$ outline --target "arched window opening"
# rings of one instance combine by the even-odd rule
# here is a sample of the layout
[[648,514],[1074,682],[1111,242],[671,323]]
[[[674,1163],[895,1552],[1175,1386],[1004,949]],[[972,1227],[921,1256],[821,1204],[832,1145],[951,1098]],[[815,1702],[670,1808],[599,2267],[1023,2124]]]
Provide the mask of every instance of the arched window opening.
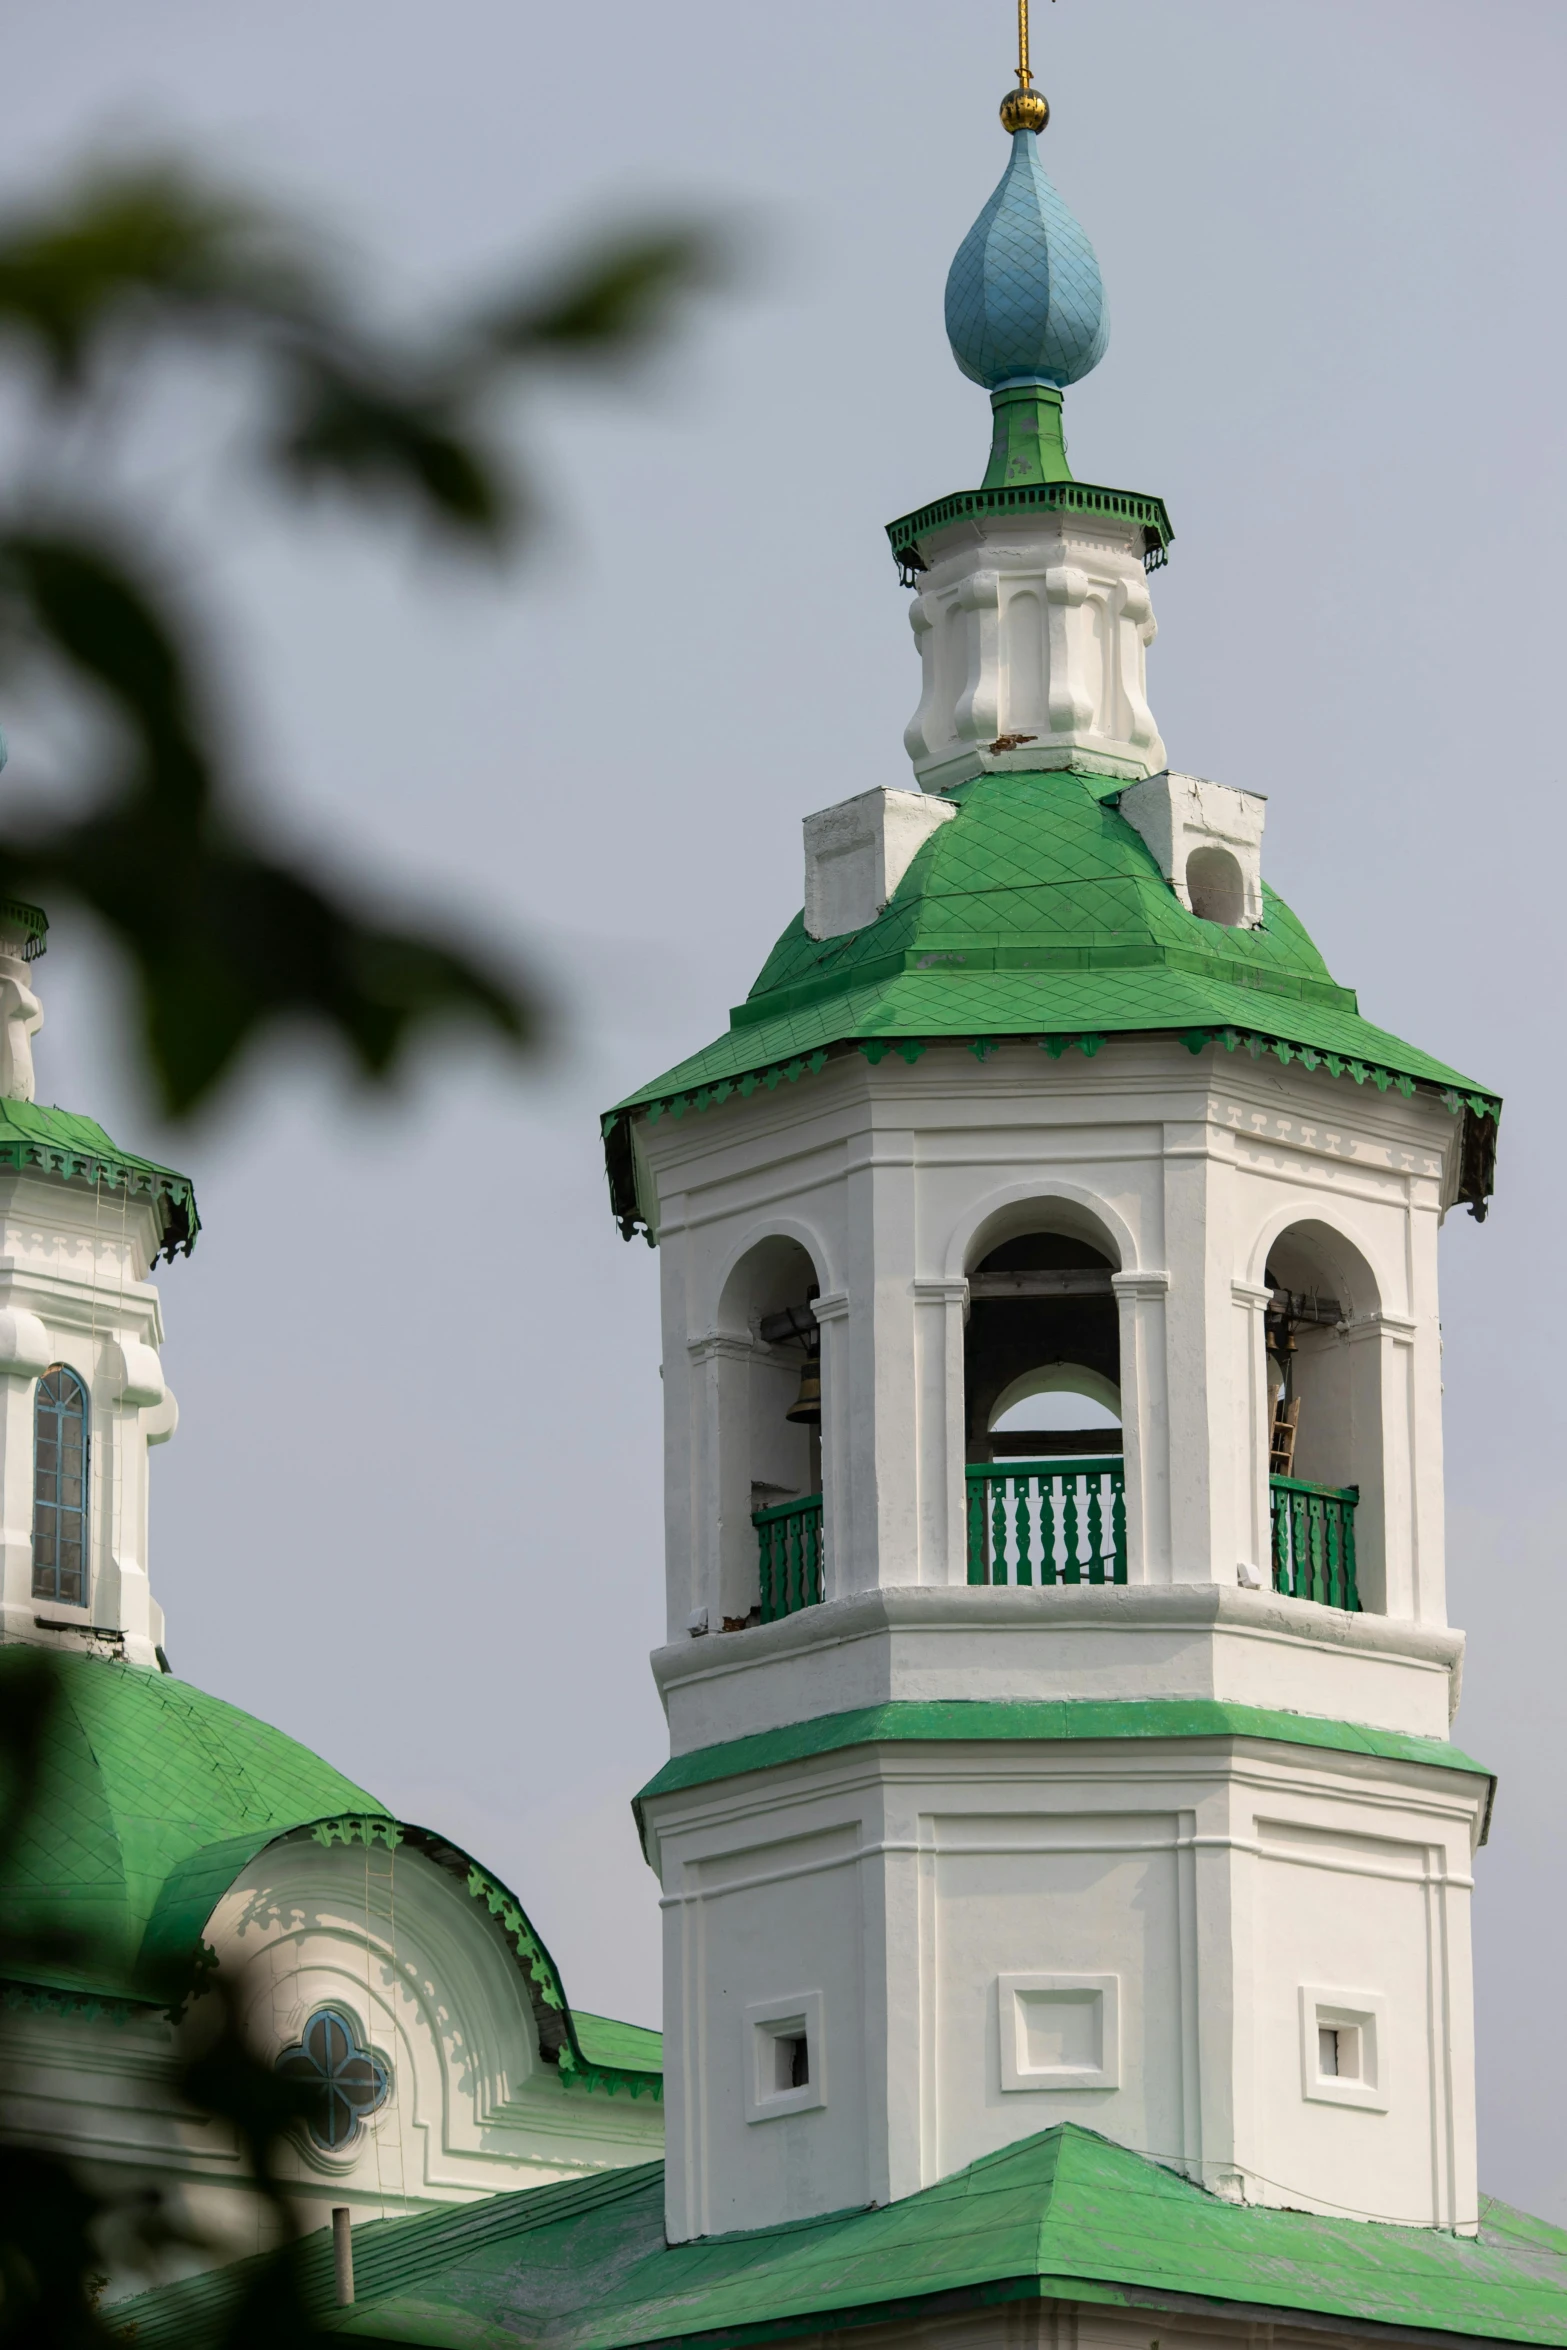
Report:
[[1245,905],[1244,880],[1237,859],[1224,848],[1209,846],[1193,851],[1186,864],[1186,887],[1192,910],[1199,918],[1226,927],[1241,927],[1244,921]]
[[971,1583],[1062,1584],[1124,1582],[1127,1576],[1120,1379],[1119,1318],[1109,1256],[1082,1237],[1033,1231],[991,1249],[969,1276],[970,1308],[965,1344],[968,1576]]
[[970,1462],[1052,1453],[1071,1455],[1082,1437],[1085,1451],[1120,1450],[1104,1440],[1120,1431],[1120,1373],[1119,1329],[1110,1258],[1085,1240],[1059,1233],[1039,1232],[1013,1238],[989,1252],[969,1276],[970,1308],[965,1342],[966,1450]]
[[88,1403],[84,1383],[67,1366],[55,1365],[39,1380],[35,1406],[33,1560],[33,1597],[83,1607],[88,1598]]
[[1358,1307],[1351,1285],[1363,1288],[1369,1276],[1352,1262],[1352,1252],[1325,1227],[1305,1224],[1288,1228],[1269,1252],[1265,1278],[1271,1296],[1265,1313],[1273,1584],[1283,1592],[1354,1611],[1364,1604],[1366,1529],[1358,1513],[1363,1489],[1379,1481],[1380,1414],[1375,1394],[1364,1389],[1368,1370],[1375,1386],[1374,1364],[1347,1343],[1347,1327]]
[[728,1631],[782,1616],[823,1598],[823,1558],[820,1329],[811,1306],[820,1289],[811,1257],[797,1242],[782,1237],[762,1242],[747,1254],[725,1285],[725,1327],[742,1326],[750,1336],[744,1364],[735,1366],[721,1408],[725,1491],[744,1505],[725,1512],[722,1621]]

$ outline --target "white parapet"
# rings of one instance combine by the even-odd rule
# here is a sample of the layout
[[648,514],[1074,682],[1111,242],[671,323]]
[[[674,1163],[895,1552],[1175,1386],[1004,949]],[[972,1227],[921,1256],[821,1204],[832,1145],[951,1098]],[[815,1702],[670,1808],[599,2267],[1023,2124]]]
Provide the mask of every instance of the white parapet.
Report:
[[1146,698],[1146,653],[1157,632],[1142,560],[1144,528],[1109,514],[1031,511],[965,518],[926,540],[932,560],[909,612],[925,673],[921,703],[903,738],[923,790],[940,791],[992,769],[1037,770],[1081,764],[1135,781],[1163,769],[1166,753]]
[[895,891],[927,836],[957,813],[956,805],[917,792],[878,788],[804,818],[805,872],[804,899],[805,930],[820,941],[853,932],[873,922]]

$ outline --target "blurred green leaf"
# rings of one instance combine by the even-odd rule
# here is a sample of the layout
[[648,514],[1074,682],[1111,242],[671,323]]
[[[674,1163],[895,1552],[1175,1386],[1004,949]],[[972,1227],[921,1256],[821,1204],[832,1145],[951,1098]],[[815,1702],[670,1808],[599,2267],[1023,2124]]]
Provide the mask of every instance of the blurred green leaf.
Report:
[[328,484],[364,497],[396,499],[458,537],[500,546],[510,541],[520,504],[501,457],[484,446],[476,429],[465,425],[452,398],[401,390],[385,375],[378,383],[313,357],[298,367],[292,393],[293,413],[283,419],[275,447],[276,463],[300,483],[320,487]]
[[[238,782],[244,765],[221,725],[201,635],[129,551],[144,541],[115,489],[73,470],[70,514],[41,517],[0,481],[0,664],[14,677],[40,665],[114,720],[99,800],[82,816],[0,836],[0,888],[28,897],[74,897],[110,930],[134,974],[145,1068],[162,1107],[177,1117],[200,1107],[230,1078],[248,1044],[281,1024],[304,1022],[337,1038],[366,1079],[388,1080],[432,1021],[475,1023],[514,1050],[537,1037],[540,1016],[524,983],[436,925],[393,922],[344,884],[270,848]],[[536,290],[396,337],[370,332],[299,224],[166,158],[90,173],[46,202],[0,220],[0,331],[30,342],[46,361],[42,415],[70,415],[83,388],[123,394],[139,360],[195,334],[219,341],[251,371],[250,428],[272,478],[296,495],[333,490],[368,515],[409,513],[473,557],[513,549],[531,519],[520,458],[497,434],[497,398],[529,370],[568,356],[596,365],[648,346],[690,292],[719,282],[725,261],[716,238],[691,224],[641,229],[579,253]]]
[[484,341],[494,350],[518,359],[557,354],[599,358],[638,349],[669,328],[679,299],[693,292],[713,288],[726,281],[730,266],[724,248],[709,230],[691,225],[673,225],[605,242],[582,254],[544,291],[500,305],[480,324]]
[[0,326],[20,333],[38,346],[62,391],[81,385],[96,347],[124,325],[230,328],[244,317],[303,322],[324,316],[330,299],[319,268],[287,225],[262,207],[213,187],[176,162],[155,159],[90,174],[52,201],[0,220]]

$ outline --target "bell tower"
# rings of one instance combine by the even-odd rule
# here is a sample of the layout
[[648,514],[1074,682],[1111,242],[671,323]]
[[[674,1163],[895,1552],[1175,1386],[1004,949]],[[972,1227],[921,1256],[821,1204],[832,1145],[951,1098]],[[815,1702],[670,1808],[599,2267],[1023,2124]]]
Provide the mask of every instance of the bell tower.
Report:
[[161,1298],[148,1277],[155,1262],[192,1247],[198,1223],[191,1183],[174,1171],[121,1150],[92,1119],[36,1103],[32,1040],[44,1020],[31,973],[46,944],[47,919],[35,906],[0,899],[0,1642],[96,1653],[150,1666],[163,1664],[163,1614],[152,1597],[147,1566],[150,1449],[173,1436],[178,1411],[161,1369]]
[[1041,162],[1047,113],[1024,57],[1003,112],[1010,159],[951,268],[946,321],[957,365],[990,393],[994,438],[985,477],[890,526],[924,672],[903,784],[856,791],[805,820],[803,905],[721,1038],[610,1112],[604,1130],[617,1214],[661,1252],[669,1625],[654,1661],[672,1757],[639,1800],[646,1847],[664,1890],[669,2235],[676,2241],[897,2199],[1056,2121],[1078,2121],[1236,2200],[1466,2232],[1477,2224],[1468,1893],[1491,1782],[1449,1739],[1463,1644],[1445,1618],[1436,1235],[1455,1205],[1485,1213],[1499,1104],[1481,1086],[1370,1023],[1265,878],[1266,769],[1217,782],[1172,770],[1146,697],[1149,585],[1173,538],[1158,496],[1076,481],[1067,464],[1062,398],[1107,346],[1098,264]]

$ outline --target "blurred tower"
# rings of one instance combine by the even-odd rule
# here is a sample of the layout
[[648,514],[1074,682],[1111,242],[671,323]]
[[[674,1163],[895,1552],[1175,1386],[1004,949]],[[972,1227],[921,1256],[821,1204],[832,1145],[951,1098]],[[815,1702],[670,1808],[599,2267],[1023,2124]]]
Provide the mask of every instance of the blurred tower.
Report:
[[163,1378],[161,1301],[148,1276],[155,1261],[191,1248],[199,1224],[191,1185],[184,1176],[122,1150],[89,1118],[36,1104],[31,1042],[44,1017],[32,984],[32,965],[45,949],[47,920],[37,907],[0,900],[0,1502],[0,1640],[121,1657],[148,1666],[162,1663],[163,1614],[151,1595],[147,1567],[149,1450],[174,1434],[178,1410]]

